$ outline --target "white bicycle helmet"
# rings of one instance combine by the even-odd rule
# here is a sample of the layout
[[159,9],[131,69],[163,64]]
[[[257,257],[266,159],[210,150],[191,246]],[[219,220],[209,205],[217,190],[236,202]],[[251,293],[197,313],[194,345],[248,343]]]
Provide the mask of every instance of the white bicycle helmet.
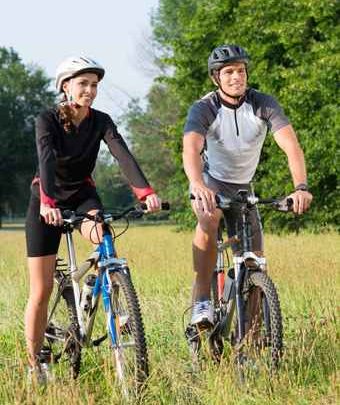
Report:
[[56,71],[56,78],[55,83],[58,93],[62,93],[62,85],[65,80],[75,77],[82,73],[87,73],[89,72],[98,74],[98,79],[101,80],[106,72],[103,67],[92,59],[87,57],[79,56],[74,57],[70,57],[61,62]]

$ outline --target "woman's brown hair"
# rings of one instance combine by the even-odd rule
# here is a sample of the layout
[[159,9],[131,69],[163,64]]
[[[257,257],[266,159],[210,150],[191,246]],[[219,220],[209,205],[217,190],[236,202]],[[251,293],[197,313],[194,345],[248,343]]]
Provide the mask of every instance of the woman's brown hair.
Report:
[[58,106],[58,109],[60,120],[63,125],[64,129],[66,133],[70,133],[72,129],[72,125],[73,125],[72,121],[75,115],[75,111],[71,108],[67,101],[66,96],[64,96],[64,98],[60,103]]

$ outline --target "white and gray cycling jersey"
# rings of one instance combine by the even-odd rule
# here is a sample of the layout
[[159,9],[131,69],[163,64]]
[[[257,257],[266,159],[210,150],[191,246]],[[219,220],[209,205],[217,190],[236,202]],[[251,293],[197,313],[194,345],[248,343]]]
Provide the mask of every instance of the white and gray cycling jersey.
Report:
[[249,183],[254,176],[260,157],[261,151],[266,135],[269,130],[274,133],[290,123],[282,109],[273,97],[249,88],[237,106],[224,102],[219,96],[217,91],[209,93],[193,104],[189,111],[185,126],[184,133],[197,132],[205,137],[205,144],[204,157],[207,171],[213,178],[226,182],[240,184]]

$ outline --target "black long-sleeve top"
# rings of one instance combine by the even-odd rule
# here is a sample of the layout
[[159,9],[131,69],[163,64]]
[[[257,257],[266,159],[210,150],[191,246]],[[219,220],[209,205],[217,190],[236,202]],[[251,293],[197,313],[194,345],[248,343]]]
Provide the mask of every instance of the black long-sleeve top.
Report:
[[70,133],[65,132],[57,108],[52,108],[41,113],[36,120],[36,141],[39,165],[33,182],[40,182],[40,195],[41,201],[55,207],[58,201],[65,201],[79,190],[86,184],[90,183],[94,185],[91,175],[94,169],[102,139],[107,144],[112,156],[116,158],[131,187],[138,198],[142,199],[154,192],[147,181],[144,175],[109,115],[94,109],[90,109],[88,114],[78,127],[74,127]]

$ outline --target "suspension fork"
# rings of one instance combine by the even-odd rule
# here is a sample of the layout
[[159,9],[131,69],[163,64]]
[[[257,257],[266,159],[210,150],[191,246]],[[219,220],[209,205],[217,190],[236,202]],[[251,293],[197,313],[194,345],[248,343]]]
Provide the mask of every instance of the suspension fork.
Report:
[[222,237],[217,239],[217,259],[215,271],[216,272],[217,292],[217,298],[219,302],[220,302],[223,297],[224,292],[225,276],[225,267],[224,252],[225,248]]
[[235,256],[233,259],[235,275],[235,291],[236,311],[238,319],[237,325],[238,329],[238,333],[237,340],[239,344],[245,336],[245,317],[244,302],[242,296],[242,288],[244,280],[245,274],[245,267],[241,264],[243,264],[243,256]]

